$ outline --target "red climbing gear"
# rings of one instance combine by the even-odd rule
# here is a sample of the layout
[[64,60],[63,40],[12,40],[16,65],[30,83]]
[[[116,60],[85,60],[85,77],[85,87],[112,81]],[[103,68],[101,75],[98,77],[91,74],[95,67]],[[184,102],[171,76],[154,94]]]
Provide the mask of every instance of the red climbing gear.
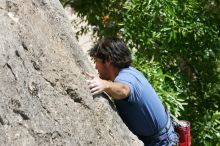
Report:
[[191,142],[190,129],[190,122],[185,120],[178,120],[177,123],[177,125],[175,125],[175,131],[178,133],[179,137],[179,146],[191,146]]

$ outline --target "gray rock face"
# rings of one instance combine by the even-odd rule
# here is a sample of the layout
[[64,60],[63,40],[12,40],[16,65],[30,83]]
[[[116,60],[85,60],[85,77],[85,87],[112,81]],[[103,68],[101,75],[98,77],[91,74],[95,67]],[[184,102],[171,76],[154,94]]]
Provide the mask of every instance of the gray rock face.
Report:
[[0,3],[0,145],[13,146],[55,145],[84,146],[90,145],[95,146],[127,146],[129,145],[134,146],[142,144],[128,129],[123,123],[111,104],[111,101],[103,96],[97,97],[92,97],[88,89],[86,82],[86,78],[82,72],[94,72],[85,56],[76,43],[76,41],[70,25],[62,7],[58,0],[1,0]]

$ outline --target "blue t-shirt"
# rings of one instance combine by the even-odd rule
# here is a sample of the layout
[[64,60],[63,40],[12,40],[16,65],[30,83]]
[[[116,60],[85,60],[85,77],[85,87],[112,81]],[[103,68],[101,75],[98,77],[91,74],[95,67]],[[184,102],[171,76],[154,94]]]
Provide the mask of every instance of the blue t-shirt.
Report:
[[130,94],[128,98],[121,100],[114,100],[116,105],[117,110],[120,116],[124,122],[127,126],[134,134],[144,136],[150,136],[154,134],[164,127],[166,125],[167,119],[168,118],[165,109],[155,91],[151,85],[141,72],[132,67],[128,67],[128,68],[121,69],[119,73],[116,77],[114,81],[114,82],[118,82],[123,83],[128,85],[130,89]]

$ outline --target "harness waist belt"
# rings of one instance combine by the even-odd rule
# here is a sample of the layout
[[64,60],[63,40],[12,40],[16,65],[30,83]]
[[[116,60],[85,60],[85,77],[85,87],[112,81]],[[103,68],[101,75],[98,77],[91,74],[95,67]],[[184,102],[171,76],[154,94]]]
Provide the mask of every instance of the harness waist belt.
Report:
[[167,114],[168,115],[168,119],[165,127],[160,130],[160,131],[155,134],[151,136],[138,136],[139,139],[147,143],[149,143],[156,139],[160,140],[160,141],[165,139],[169,136],[168,135],[164,133],[167,133],[171,126],[171,120],[169,115]]

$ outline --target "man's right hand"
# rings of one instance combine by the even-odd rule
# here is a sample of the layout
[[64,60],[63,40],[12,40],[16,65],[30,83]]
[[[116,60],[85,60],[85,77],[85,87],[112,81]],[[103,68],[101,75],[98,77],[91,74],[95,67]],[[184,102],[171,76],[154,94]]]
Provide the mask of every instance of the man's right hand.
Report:
[[87,80],[90,90],[93,96],[94,95],[99,94],[103,92],[104,90],[108,88],[108,83],[107,83],[108,81],[100,79],[99,77],[95,77],[94,75],[86,73],[88,74],[86,75],[88,75],[90,79]]

